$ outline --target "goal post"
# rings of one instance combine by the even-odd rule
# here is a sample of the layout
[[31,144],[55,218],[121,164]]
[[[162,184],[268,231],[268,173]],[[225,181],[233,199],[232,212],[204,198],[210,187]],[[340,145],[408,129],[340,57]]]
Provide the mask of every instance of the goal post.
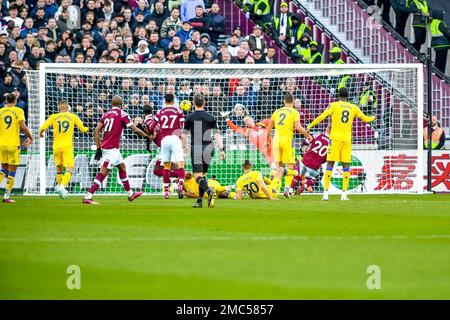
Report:
[[[186,99],[192,102],[193,93],[202,93],[205,97],[207,110],[216,117],[225,142],[228,158],[221,162],[216,151],[208,177],[215,176],[223,186],[235,185],[237,179],[242,173],[241,164],[248,158],[265,176],[270,173],[269,159],[258,143],[262,131],[250,130],[255,125],[263,129],[274,111],[281,106],[286,93],[291,93],[295,99],[295,107],[300,113],[301,125],[306,126],[333,102],[338,88],[345,85],[349,90],[349,101],[359,106],[364,113],[376,115],[376,119],[371,125],[355,119],[353,127],[350,193],[423,193],[424,182],[423,139],[423,105],[424,93],[423,66],[419,64],[379,64],[317,65],[287,64],[278,65],[252,64],[211,65],[171,64],[49,64],[43,63],[38,71],[28,71],[29,104],[28,123],[36,140],[28,150],[24,188],[27,195],[45,195],[54,194],[56,170],[52,153],[52,129],[42,138],[37,137],[40,126],[50,114],[57,112],[57,103],[64,99],[90,130],[86,135],[74,130],[75,171],[69,187],[71,194],[82,194],[89,188],[100,164],[94,160],[95,148],[93,131],[103,112],[110,108],[112,95],[122,96],[126,110],[135,124],[143,123],[142,105],[151,105],[155,113],[162,106],[164,93],[174,93],[177,104]],[[144,140],[125,128],[121,144],[131,186],[148,194],[160,194],[162,182],[153,172],[158,152],[155,144],[151,143],[148,151]],[[117,173],[113,171],[97,192],[101,194],[124,194]],[[337,164],[334,168],[330,192],[338,192],[342,184],[342,164]],[[294,144],[298,160],[306,148],[302,137],[295,135]],[[326,120],[311,130],[313,134],[323,133],[328,123]],[[314,188],[315,193],[323,191],[321,174]],[[186,156],[187,171],[191,170],[190,157]],[[230,124],[221,116],[229,112]]]

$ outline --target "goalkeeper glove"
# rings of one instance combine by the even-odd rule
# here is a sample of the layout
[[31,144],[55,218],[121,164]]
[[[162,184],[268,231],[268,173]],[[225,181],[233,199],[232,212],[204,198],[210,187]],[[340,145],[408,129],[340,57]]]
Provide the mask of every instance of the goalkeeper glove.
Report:
[[101,149],[97,149],[96,152],[94,159],[98,161],[102,158],[102,151]]
[[228,118],[230,113],[231,112],[220,112],[220,115],[224,118]]

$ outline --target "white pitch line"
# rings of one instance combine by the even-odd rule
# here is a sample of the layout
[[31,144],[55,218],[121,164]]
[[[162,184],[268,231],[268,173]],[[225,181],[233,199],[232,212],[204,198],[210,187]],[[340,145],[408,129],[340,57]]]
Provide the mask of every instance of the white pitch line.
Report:
[[47,242],[104,242],[149,242],[196,241],[309,241],[313,240],[326,241],[366,240],[423,240],[446,239],[450,239],[450,234],[438,234],[434,235],[403,235],[383,236],[379,235],[365,236],[246,236],[228,236],[182,237],[105,237],[67,238],[54,238],[50,237],[42,238],[0,238],[0,243],[6,243],[17,242],[24,243]]

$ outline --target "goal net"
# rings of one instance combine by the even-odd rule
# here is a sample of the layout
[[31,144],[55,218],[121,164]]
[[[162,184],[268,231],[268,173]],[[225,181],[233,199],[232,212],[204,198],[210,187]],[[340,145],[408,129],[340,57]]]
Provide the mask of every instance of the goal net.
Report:
[[[295,107],[300,113],[301,124],[305,127],[334,101],[338,87],[346,86],[350,94],[349,101],[358,105],[367,114],[375,114],[376,120],[369,125],[356,119],[353,126],[353,153],[351,167],[350,192],[374,193],[421,193],[423,189],[423,155],[422,150],[423,122],[423,73],[421,65],[200,65],[179,65],[41,64],[40,71],[28,71],[29,99],[28,123],[34,135],[38,133],[39,127],[50,114],[58,112],[57,105],[62,99],[68,101],[72,112],[77,114],[90,131],[87,135],[74,131],[75,172],[68,188],[72,194],[83,194],[90,186],[100,165],[94,160],[95,146],[93,131],[103,112],[110,108],[112,95],[122,96],[126,110],[135,124],[143,123],[142,105],[152,105],[154,112],[162,107],[164,93],[174,93],[178,103],[184,100],[192,101],[193,94],[200,93],[205,96],[207,110],[216,117],[225,142],[227,159],[221,162],[216,151],[208,176],[215,176],[223,186],[235,185],[237,179],[242,173],[242,163],[248,158],[265,176],[270,174],[269,160],[260,149],[256,135],[264,133],[264,127],[274,111],[283,105],[285,93],[291,93],[295,99]],[[158,149],[152,142],[149,147],[143,140],[125,128],[121,143],[121,151],[124,158],[131,186],[148,194],[161,193],[162,179],[154,174]],[[44,139],[37,138],[28,151],[24,186],[25,194],[54,194],[56,170],[52,153],[52,130]],[[106,194],[124,194],[117,172],[113,171],[97,193]],[[338,164],[334,168],[330,192],[337,192],[342,187],[342,165]],[[302,137],[296,134],[294,143],[298,160],[307,148]],[[312,134],[324,133],[329,119],[312,129]],[[322,192],[322,173],[312,191]],[[191,170],[190,157],[186,157],[186,172]],[[222,117],[222,112],[229,112],[230,124]],[[255,124],[262,130],[251,130]]]

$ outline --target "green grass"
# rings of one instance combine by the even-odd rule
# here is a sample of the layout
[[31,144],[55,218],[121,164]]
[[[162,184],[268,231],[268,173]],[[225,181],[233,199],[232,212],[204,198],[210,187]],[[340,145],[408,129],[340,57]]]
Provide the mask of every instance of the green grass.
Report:
[[[305,196],[277,201],[259,200],[245,200],[240,202],[229,200],[217,200],[215,208],[191,209],[192,200],[172,199],[168,201],[153,197],[142,197],[131,204],[125,197],[96,197],[101,206],[82,206],[80,197],[73,197],[63,201],[53,197],[16,197],[17,203],[12,205],[0,204],[0,299],[107,299],[111,298],[128,299],[327,299],[380,299],[450,299],[450,197],[445,195],[407,196],[381,196],[351,196],[351,202],[342,202],[334,195],[328,203],[322,203],[319,196]],[[81,270],[81,290],[67,290],[66,284],[68,265],[78,265]],[[381,267],[381,290],[368,290],[366,284],[369,275],[365,272],[370,264]]]

